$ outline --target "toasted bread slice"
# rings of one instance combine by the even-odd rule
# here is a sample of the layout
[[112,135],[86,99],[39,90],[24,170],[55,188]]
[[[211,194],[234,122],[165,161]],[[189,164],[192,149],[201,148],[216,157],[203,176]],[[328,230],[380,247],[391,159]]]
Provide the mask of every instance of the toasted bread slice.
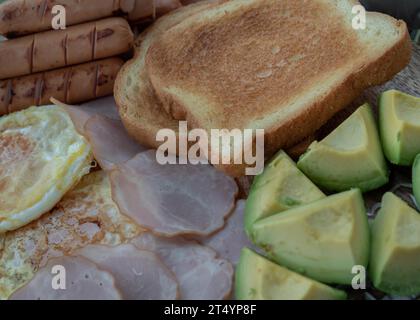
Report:
[[[338,111],[346,106],[366,88],[389,80],[409,63],[411,46],[405,23],[379,13],[367,13],[366,29],[354,30],[351,23],[355,17],[351,9],[360,3],[352,0],[316,0],[306,1],[284,0],[232,0],[191,16],[162,34],[149,48],[146,58],[146,66],[152,85],[164,108],[177,119],[186,119],[190,127],[206,129],[265,129],[265,154],[271,154],[280,148],[286,148],[312,134]],[[233,165],[221,166],[229,175],[238,176],[244,174],[244,166]]]
[[161,106],[159,101],[155,96],[145,69],[145,57],[150,45],[153,43],[157,36],[188,17],[218,3],[219,1],[209,0],[211,1],[204,1],[181,8],[170,13],[157,20],[154,24],[139,36],[135,43],[135,53],[133,58],[122,67],[115,81],[114,94],[121,118],[123,123],[130,135],[143,145],[154,148],[158,147],[160,142],[156,141],[156,134],[161,129],[171,129],[178,132],[178,121],[172,118]]
[[[182,22],[186,18],[203,10],[210,7],[228,1],[226,0],[207,0],[192,4],[172,12],[157,20],[151,27],[146,30],[136,39],[134,57],[123,66],[118,74],[115,84],[114,95],[116,103],[118,107],[120,116],[129,134],[141,144],[148,147],[154,148],[158,148],[162,142],[156,140],[156,136],[159,130],[168,128],[173,130],[178,134],[179,121],[175,119],[164,110],[154,93],[145,68],[145,58],[147,51],[150,46],[158,36],[178,23]],[[302,153],[306,150],[299,149]],[[310,143],[315,139],[310,139]],[[293,151],[297,147],[293,147]]]
[[333,117],[314,134],[308,137],[299,143],[287,150],[288,155],[292,157],[294,160],[298,160],[299,156],[304,153],[311,143],[315,140],[322,140],[328,135],[339,125],[351,115],[361,105],[367,102],[373,107],[373,111],[377,116],[377,107],[378,97],[382,92],[393,89],[401,91],[415,96],[420,95],[420,66],[418,62],[420,59],[420,46],[413,43],[413,48],[411,61],[407,68],[406,68],[395,76],[391,81],[379,86],[372,87],[366,90],[347,107],[339,112]]

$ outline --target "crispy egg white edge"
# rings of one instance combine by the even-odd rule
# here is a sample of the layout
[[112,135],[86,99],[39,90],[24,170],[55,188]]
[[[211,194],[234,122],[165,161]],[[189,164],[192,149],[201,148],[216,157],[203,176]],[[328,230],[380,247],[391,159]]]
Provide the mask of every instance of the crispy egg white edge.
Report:
[[[80,179],[85,174],[89,173],[91,166],[90,167],[91,157],[91,148],[87,145],[84,152],[70,167],[62,182],[54,184],[36,204],[31,207],[17,213],[11,215],[4,221],[0,222],[0,233],[14,230],[19,228],[38,218],[50,210],[60,201],[64,194],[72,188]],[[78,176],[78,179],[73,179]]]
[[[52,108],[56,108],[65,114],[69,121],[73,126],[76,135],[78,135],[82,141],[84,146],[84,151],[70,167],[63,179],[59,182],[54,184],[50,188],[39,201],[32,206],[24,210],[10,215],[5,220],[0,222],[0,234],[17,229],[37,219],[44,214],[51,210],[72,187],[79,182],[81,178],[89,172],[91,168],[91,162],[93,159],[92,148],[86,139],[76,129],[69,115],[63,107],[52,105],[42,106],[48,109]],[[42,108],[42,107],[37,107],[37,109]]]

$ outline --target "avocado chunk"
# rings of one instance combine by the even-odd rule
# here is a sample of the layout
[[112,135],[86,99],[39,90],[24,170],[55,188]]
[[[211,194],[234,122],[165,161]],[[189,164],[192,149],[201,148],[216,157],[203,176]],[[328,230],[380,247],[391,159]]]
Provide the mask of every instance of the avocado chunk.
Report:
[[416,200],[417,207],[420,208],[420,153],[415,159],[413,166],[412,177],[413,190],[414,196]]
[[272,260],[286,267],[306,276],[325,283],[350,284],[353,278],[352,269],[355,265],[367,266],[369,255],[369,230],[367,216],[362,195],[359,189],[352,190],[331,196],[306,205],[291,209],[283,213],[274,215],[256,222],[253,227],[251,239],[266,252]]
[[379,107],[380,133],[383,145],[385,155],[391,163],[398,165],[411,166],[415,157],[420,151],[420,98],[416,97],[394,90],[383,92],[379,99]]
[[247,248],[244,248],[241,253],[240,260],[236,270],[235,294],[237,299],[242,300],[342,300],[347,298],[346,293],[300,275],[276,264],[270,261]]
[[358,188],[365,192],[376,189],[387,183],[389,176],[389,172],[381,146],[379,136],[373,114],[369,104],[363,105],[321,142],[316,141],[312,143],[305,154],[301,156],[297,164],[298,168],[319,186],[329,191],[344,191],[353,188]]
[[308,203],[324,198],[325,196],[296,166],[294,162],[284,151],[280,151],[266,167],[263,173],[255,178],[245,207],[245,230],[249,235],[255,221],[300,205]]
[[372,246],[369,271],[370,276],[375,287],[386,293],[399,296],[407,296],[420,294],[420,215],[406,203],[402,199],[391,193],[386,193],[383,198],[382,202],[382,206],[372,225]]

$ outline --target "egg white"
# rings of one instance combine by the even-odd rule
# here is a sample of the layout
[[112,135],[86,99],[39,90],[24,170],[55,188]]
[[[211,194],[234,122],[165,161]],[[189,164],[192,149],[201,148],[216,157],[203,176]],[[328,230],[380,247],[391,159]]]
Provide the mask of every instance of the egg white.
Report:
[[85,161],[89,158],[90,148],[86,148],[85,152],[72,164],[69,170],[61,182],[54,183],[51,187],[45,194],[40,201],[31,207],[19,212],[12,214],[7,217],[5,221],[0,222],[0,233],[2,232],[14,230],[30,222],[39,218],[43,214],[51,210],[61,199],[66,191],[72,188],[79,180],[74,178],[89,173],[91,166],[91,161]]
[[[9,231],[19,228],[31,222],[52,209],[69,190],[80,181],[81,177],[90,172],[92,157],[91,148],[86,139],[77,132],[70,118],[63,108],[55,106],[44,106],[25,110],[20,113],[10,115],[11,119],[1,119],[1,124],[6,126],[7,130],[11,132],[12,138],[15,133],[24,135],[29,138],[36,137],[37,147],[35,155],[44,156],[42,164],[52,161],[57,161],[57,166],[48,167],[51,171],[47,177],[44,171],[40,181],[47,189],[41,193],[37,190],[31,190],[29,206],[23,208],[17,204],[16,212],[0,213],[0,234]],[[49,129],[53,132],[57,131],[59,133],[52,136],[47,134]],[[7,120],[12,124],[9,129]],[[23,202],[28,199],[21,199]],[[45,169],[45,165],[40,168]]]

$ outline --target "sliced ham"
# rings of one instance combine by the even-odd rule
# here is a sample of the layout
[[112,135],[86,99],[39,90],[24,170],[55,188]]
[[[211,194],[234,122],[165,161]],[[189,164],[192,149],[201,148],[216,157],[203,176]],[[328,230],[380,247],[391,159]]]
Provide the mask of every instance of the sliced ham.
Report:
[[121,292],[123,298],[130,300],[172,300],[178,298],[178,282],[173,274],[163,263],[155,253],[148,251],[137,249],[134,245],[128,244],[124,244],[115,247],[111,247],[99,245],[90,245],[78,251],[78,254],[98,264],[100,268],[109,272],[115,277],[117,287]]
[[63,107],[67,112],[71,118],[77,130],[80,134],[85,135],[84,127],[87,122],[92,116],[97,115],[101,115],[106,117],[110,119],[120,120],[117,107],[115,101],[113,97],[105,97],[83,104],[79,106],[65,104],[51,97],[51,101],[56,105]]
[[20,287],[33,278],[37,271],[47,263],[50,258],[66,255],[71,255],[77,250],[89,244],[116,245],[126,242],[135,237],[142,231],[135,223],[126,216],[120,213],[116,204],[112,201],[109,180],[107,174],[102,171],[95,171],[83,177],[81,181],[70,191],[64,196],[54,209],[44,215],[39,219],[15,231],[0,235],[0,299],[6,299]]
[[113,97],[111,96],[107,97],[101,98],[84,103],[80,105],[80,107],[91,115],[100,115],[105,116],[108,118],[116,120],[120,120],[120,117],[118,112],[118,108]]
[[235,181],[210,165],[161,165],[157,162],[154,151],[145,151],[123,164],[118,165],[110,174],[112,195],[121,212],[127,215],[140,225],[156,234],[169,237],[180,235],[210,235],[224,226],[225,220],[233,208],[238,190]]
[[229,261],[234,265],[238,263],[242,247],[253,247],[252,243],[249,240],[244,231],[243,223],[245,204],[245,200],[239,200],[234,211],[230,217],[229,217],[225,226],[222,230],[211,236],[201,240],[202,243],[218,252],[221,257]]
[[[98,268],[96,264],[82,257],[74,257],[65,256],[57,258],[51,259],[45,267],[39,270],[35,276],[30,282],[14,293],[11,297],[12,300],[108,300],[121,299],[120,293],[115,286],[115,282],[113,276],[109,273]],[[63,267],[65,269],[53,270],[55,266]],[[64,281],[65,288],[60,286],[64,284],[59,281],[57,277]],[[60,285],[58,288],[52,284]]]
[[104,170],[111,170],[115,164],[127,161],[133,157],[138,153],[147,150],[128,135],[120,119],[114,99],[111,97],[106,97],[77,106],[66,105],[54,99],[52,101],[57,105],[64,107],[70,116],[78,132],[86,137],[91,145],[95,159]]
[[152,251],[157,253],[162,260],[172,271],[176,276],[179,282],[181,299],[190,300],[217,300],[227,298],[231,291],[234,271],[232,265],[227,261],[216,257],[216,252],[194,241],[188,241],[181,238],[164,238],[155,236],[150,233],[143,233],[131,242],[139,249]]
[[86,123],[84,128],[85,134],[92,147],[93,153],[100,166],[105,170],[110,170],[117,164],[123,163],[132,158],[139,153],[147,149],[143,147],[128,135],[121,121],[119,120],[115,120],[99,115],[94,115]]

